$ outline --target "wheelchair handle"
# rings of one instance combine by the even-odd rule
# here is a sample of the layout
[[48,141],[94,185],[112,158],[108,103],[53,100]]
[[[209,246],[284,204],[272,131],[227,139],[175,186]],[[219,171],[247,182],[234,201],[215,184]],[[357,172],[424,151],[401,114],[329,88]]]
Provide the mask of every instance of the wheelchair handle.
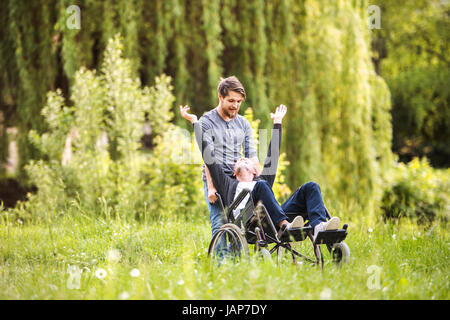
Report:
[[222,212],[224,209],[224,205],[221,197],[219,193],[217,192],[215,192],[215,194],[217,197],[221,206]]

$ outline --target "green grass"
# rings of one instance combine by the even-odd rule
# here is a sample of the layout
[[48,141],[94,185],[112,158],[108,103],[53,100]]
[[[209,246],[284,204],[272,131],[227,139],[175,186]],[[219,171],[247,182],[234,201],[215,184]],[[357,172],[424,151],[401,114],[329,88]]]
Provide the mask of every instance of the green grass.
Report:
[[[362,219],[349,222],[349,234],[346,241],[351,251],[351,261],[340,268],[332,264],[326,248],[321,248],[325,255],[325,264],[323,270],[308,264],[294,265],[285,260],[280,266],[276,262],[264,261],[254,254],[251,246],[251,258],[237,263],[226,262],[219,266],[209,263],[207,252],[210,239],[210,228],[208,219],[201,220],[181,218],[163,221],[148,221],[144,223],[114,219],[107,220],[85,216],[74,217],[67,216],[57,218],[48,223],[32,223],[20,224],[3,221],[0,225],[0,299],[247,299],[449,299],[449,240],[445,225],[437,223],[431,227],[420,227],[407,220],[395,224],[379,222],[371,224]],[[82,270],[78,287],[74,277],[69,265]],[[379,287],[368,288],[376,276],[373,271],[379,270]]]

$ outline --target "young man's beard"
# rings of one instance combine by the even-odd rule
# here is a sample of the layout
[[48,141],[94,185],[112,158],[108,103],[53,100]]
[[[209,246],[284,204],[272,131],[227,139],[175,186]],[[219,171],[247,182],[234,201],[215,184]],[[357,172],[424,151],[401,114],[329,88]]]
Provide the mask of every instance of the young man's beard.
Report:
[[233,114],[229,109],[225,109],[223,110],[226,116],[230,118],[232,118],[236,117],[238,109],[233,110],[234,112]]

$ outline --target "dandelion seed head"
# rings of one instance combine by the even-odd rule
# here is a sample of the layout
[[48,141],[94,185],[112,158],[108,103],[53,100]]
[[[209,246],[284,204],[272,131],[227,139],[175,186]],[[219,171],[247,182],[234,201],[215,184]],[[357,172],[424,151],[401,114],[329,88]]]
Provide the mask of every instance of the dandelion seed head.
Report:
[[323,300],[330,300],[332,295],[332,292],[330,288],[324,288],[320,294],[320,299]]
[[121,254],[119,250],[116,249],[112,249],[107,252],[107,260],[110,262],[115,263],[119,262],[121,258]]
[[125,291],[120,294],[119,295],[119,299],[122,300],[126,300],[130,298],[130,294],[127,292]]
[[132,269],[130,273],[131,277],[139,277],[140,275],[140,271],[138,269],[134,268],[135,269]]
[[99,268],[101,269],[97,269],[95,273],[95,276],[99,279],[103,280],[107,275],[107,271],[105,269]]

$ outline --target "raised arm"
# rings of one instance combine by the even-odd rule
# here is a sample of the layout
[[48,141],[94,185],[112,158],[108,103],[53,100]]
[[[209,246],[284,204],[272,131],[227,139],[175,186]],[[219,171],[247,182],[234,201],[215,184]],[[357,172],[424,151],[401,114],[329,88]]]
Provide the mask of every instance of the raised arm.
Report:
[[286,113],[287,109],[285,105],[281,105],[276,108],[276,112],[270,114],[274,124],[273,127],[272,134],[269,146],[268,151],[260,177],[268,182],[272,187],[276,176],[281,148],[282,126],[281,127],[282,120]]

